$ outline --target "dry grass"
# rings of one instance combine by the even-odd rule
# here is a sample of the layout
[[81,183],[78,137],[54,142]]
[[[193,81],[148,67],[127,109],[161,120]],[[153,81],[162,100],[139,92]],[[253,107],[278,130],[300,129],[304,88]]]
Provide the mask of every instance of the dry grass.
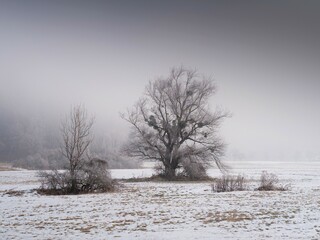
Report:
[[215,223],[224,222],[238,222],[248,220],[253,220],[254,218],[251,213],[245,212],[240,212],[236,210],[232,210],[230,211],[225,211],[223,212],[217,211],[213,213],[214,212],[210,212],[205,216],[201,216],[196,219],[203,221],[202,222],[205,224]]
[[12,190],[7,190],[9,191],[5,191],[4,194],[11,196],[20,196],[24,195],[25,192],[24,191]]

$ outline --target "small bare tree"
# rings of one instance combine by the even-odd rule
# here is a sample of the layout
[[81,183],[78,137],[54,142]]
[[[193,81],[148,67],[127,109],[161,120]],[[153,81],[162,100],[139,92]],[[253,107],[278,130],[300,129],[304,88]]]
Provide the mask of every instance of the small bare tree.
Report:
[[[161,78],[155,81],[150,81],[145,90],[144,97],[139,100],[132,110],[122,116],[125,120],[131,124],[132,128],[130,139],[124,147],[125,153],[130,157],[141,158],[145,160],[153,160],[162,163],[164,167],[164,178],[171,179],[176,176],[176,170],[183,166],[187,173],[197,172],[198,175],[203,175],[203,168],[207,167],[213,160],[219,168],[222,168],[221,157],[224,152],[224,144],[218,135],[217,131],[222,120],[228,116],[228,113],[221,111],[210,112],[208,100],[216,91],[216,86],[211,78],[201,77],[196,71],[180,68],[173,68],[168,78]],[[192,171],[186,167],[190,165],[197,166],[199,171]]]
[[114,183],[112,180],[108,170],[108,165],[106,161],[100,159],[94,158],[91,159],[89,155],[89,147],[93,139],[90,131],[93,125],[93,118],[89,118],[86,109],[81,105],[77,106],[73,107],[66,119],[62,124],[61,130],[63,138],[62,153],[64,157],[68,160],[68,167],[67,171],[61,172],[55,170],[51,172],[40,172],[39,174],[41,185],[39,193],[52,194],[70,194],[94,192],[104,192],[114,190]]
[[93,125],[94,120],[93,117],[89,118],[86,110],[83,105],[79,105],[73,107],[63,123],[62,124],[61,130],[63,138],[62,154],[68,160],[69,164],[69,169],[71,181],[71,192],[76,191],[77,187],[77,177],[78,170],[82,168],[85,162],[85,158],[89,158],[88,155],[89,146],[92,141],[92,137],[90,131]]

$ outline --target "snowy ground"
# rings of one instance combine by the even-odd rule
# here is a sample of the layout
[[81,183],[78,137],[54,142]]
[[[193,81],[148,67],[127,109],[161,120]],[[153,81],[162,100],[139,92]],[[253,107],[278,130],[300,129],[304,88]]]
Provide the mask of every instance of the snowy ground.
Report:
[[[0,171],[0,239],[320,239],[320,163],[297,164],[285,163],[280,164],[270,163],[263,163],[255,164],[248,162],[235,166],[232,173],[244,173],[251,181],[250,185],[251,191],[227,193],[212,193],[209,183],[156,183],[151,182],[135,183],[124,183],[123,187],[117,192],[104,194],[93,194],[74,196],[41,196],[30,190],[39,186],[34,171]],[[267,170],[271,173],[276,173],[283,184],[291,183],[291,190],[284,192],[260,192],[252,191],[258,185],[257,181],[262,170]],[[151,172],[148,168],[137,170],[113,170],[112,175],[117,178],[123,178],[149,176]],[[8,195],[7,190],[23,190],[22,194]],[[218,170],[210,170],[210,176],[220,176]]]

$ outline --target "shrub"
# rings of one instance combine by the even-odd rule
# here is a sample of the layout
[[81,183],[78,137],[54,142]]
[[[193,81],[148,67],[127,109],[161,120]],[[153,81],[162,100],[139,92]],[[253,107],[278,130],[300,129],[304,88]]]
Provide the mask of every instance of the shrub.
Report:
[[70,174],[66,171],[60,172],[57,170],[54,170],[50,171],[40,171],[38,174],[39,180],[40,178],[41,185],[38,192],[44,194],[66,194],[70,192],[71,184],[71,179]]
[[44,194],[51,194],[55,195],[66,194],[93,193],[91,192],[106,192],[114,190],[114,183],[112,180],[105,161],[98,159],[92,159],[84,164],[81,169],[77,170],[72,176],[69,170],[60,172],[56,170],[50,171],[49,172],[43,171],[39,172],[38,176],[39,176],[41,184],[40,188],[38,192]]
[[87,164],[86,164],[81,173],[83,174],[81,177],[82,182],[81,183],[81,191],[86,192],[105,192],[110,191],[114,189],[114,185],[112,181],[111,176],[107,168],[107,163],[103,160],[97,159],[93,159]]
[[[205,181],[212,180],[212,178],[207,175],[205,166],[200,162],[196,162],[192,161],[189,159],[182,161],[182,165],[176,175],[169,180],[172,181]],[[168,180],[165,173],[165,168],[162,164],[158,163],[157,162],[153,168],[155,172],[155,173],[151,178],[150,180]]]
[[263,171],[260,178],[260,186],[254,190],[261,191],[284,191],[288,190],[289,186],[288,185],[286,186],[278,185],[279,181],[278,177],[275,174],[271,173],[266,172],[268,171]]
[[95,158],[91,159],[89,155],[89,147],[93,140],[91,133],[91,129],[93,125],[94,120],[93,118],[89,118],[86,110],[83,105],[79,105],[72,108],[69,114],[64,122],[62,122],[61,129],[63,144],[61,150],[62,154],[68,162],[68,166],[66,172],[59,172],[55,170],[51,172],[43,172],[39,173],[41,184],[39,192],[47,194],[73,194],[93,192],[104,192],[113,190],[113,183],[110,175],[107,169],[108,166],[106,161]]
[[236,176],[224,175],[220,178],[216,179],[212,185],[212,191],[217,192],[222,192],[239,191],[243,191],[247,189],[247,182],[244,176],[240,175]]
[[182,163],[183,170],[181,174],[187,177],[191,180],[199,180],[208,178],[208,176],[206,172],[206,168],[204,164],[201,162],[193,161],[190,159],[185,159]]

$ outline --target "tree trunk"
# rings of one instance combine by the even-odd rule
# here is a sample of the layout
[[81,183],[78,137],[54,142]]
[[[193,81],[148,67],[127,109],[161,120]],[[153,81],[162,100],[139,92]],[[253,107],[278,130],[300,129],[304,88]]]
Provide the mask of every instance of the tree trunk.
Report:
[[165,167],[165,171],[164,175],[165,173],[165,178],[169,180],[173,179],[176,175],[176,169],[174,168],[169,164],[170,165],[166,165]]
[[72,193],[76,193],[77,191],[77,181],[75,171],[76,170],[72,169],[70,170],[71,186],[70,192]]
[[78,191],[77,187],[77,183],[76,179],[72,179],[71,183],[71,187],[70,192],[73,193],[77,193],[78,192],[77,189]]
[[164,174],[166,179],[171,180],[175,178],[176,177],[176,173],[177,165],[178,165],[176,159],[167,158],[164,165],[165,166],[165,170]]

